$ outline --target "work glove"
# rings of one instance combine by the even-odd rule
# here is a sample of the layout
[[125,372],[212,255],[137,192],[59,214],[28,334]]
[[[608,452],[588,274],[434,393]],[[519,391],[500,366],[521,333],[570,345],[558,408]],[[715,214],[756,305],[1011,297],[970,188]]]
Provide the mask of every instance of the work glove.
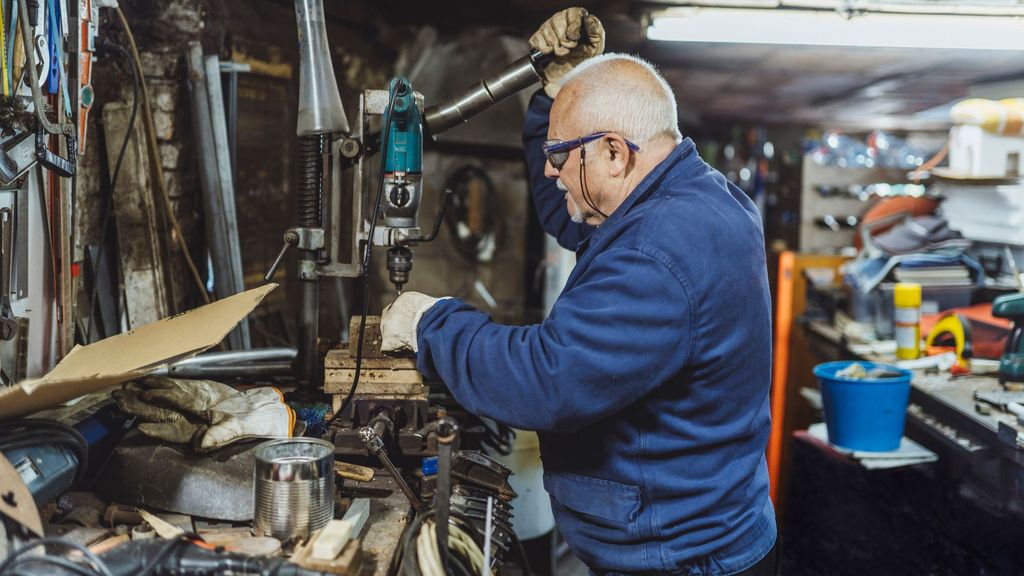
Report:
[[435,298],[416,292],[404,292],[394,302],[385,307],[382,313],[380,325],[382,339],[381,344],[381,352],[388,353],[410,350],[418,352],[417,335],[417,327],[422,315],[440,300],[446,298]]
[[234,388],[214,381],[181,379],[164,376],[147,376],[124,384],[121,390],[115,390],[112,395],[122,411],[135,415],[148,422],[172,422],[184,419],[184,414],[199,416],[221,401],[239,393]]
[[571,7],[558,12],[551,17],[530,37],[529,42],[532,47],[544,53],[554,53],[555,58],[543,68],[544,91],[554,99],[561,87],[562,78],[577,65],[589,58],[603,53],[605,44],[605,31],[600,21],[581,7]]
[[290,436],[294,421],[294,414],[274,387],[258,388],[242,392],[223,384],[211,381],[178,379],[161,376],[149,376],[126,384],[111,393],[122,412],[136,416],[141,422],[138,427],[140,432],[149,437],[175,444],[191,444],[196,451],[207,452],[247,438]]

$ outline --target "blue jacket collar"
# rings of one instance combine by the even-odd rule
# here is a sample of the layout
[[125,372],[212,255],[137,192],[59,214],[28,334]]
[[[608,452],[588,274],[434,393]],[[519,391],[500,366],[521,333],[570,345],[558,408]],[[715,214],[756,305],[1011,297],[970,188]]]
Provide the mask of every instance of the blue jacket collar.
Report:
[[577,247],[577,251],[584,249],[591,240],[615,225],[634,205],[643,201],[659,188],[665,177],[678,165],[687,167],[700,160],[693,142],[690,138],[686,138],[675,147],[664,160],[657,165],[633,190],[617,209],[589,235],[581,241]]

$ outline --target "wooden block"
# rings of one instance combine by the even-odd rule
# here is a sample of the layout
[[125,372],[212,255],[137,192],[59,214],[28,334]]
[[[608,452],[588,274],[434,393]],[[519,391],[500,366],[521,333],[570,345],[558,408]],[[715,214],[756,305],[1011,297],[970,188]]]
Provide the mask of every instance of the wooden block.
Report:
[[[416,369],[416,362],[415,358],[401,358],[380,356],[374,357],[367,357],[364,349],[364,356],[362,362],[362,369]],[[328,351],[325,360],[325,368],[354,368],[356,363],[356,358],[355,353],[351,352],[347,349],[339,348],[335,348]]]
[[198,534],[209,544],[229,547],[239,541],[252,537],[252,531],[250,527],[231,527],[211,529],[199,529]]
[[362,562],[362,550],[358,539],[349,540],[337,557],[331,560],[318,560],[312,556],[313,545],[317,535],[314,535],[304,544],[296,548],[290,559],[291,562],[305,568],[329,573],[354,576],[360,573]]
[[317,560],[323,560],[327,561],[335,559],[342,549],[352,537],[353,533],[353,524],[351,521],[334,519],[330,521],[319,533],[317,537],[313,540],[313,548],[311,553],[311,557]]
[[[363,355],[364,359],[368,357],[384,357],[380,351],[382,339],[380,328],[380,316],[367,316],[363,335]],[[354,315],[350,321],[349,336],[349,352],[354,358],[357,352],[361,319],[360,315]]]
[[88,547],[90,551],[98,555],[110,550],[130,541],[130,536],[127,534],[123,534],[105,539]]
[[334,464],[335,473],[342,478],[354,480],[362,482],[367,482],[373,479],[374,475],[374,469],[368,467],[351,464],[343,462],[335,461]]

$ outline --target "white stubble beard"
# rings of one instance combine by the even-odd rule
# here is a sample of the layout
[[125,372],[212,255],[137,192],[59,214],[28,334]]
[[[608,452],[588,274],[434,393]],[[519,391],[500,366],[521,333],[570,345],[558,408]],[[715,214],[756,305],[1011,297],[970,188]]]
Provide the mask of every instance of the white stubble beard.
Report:
[[578,224],[581,224],[585,222],[584,216],[578,205],[569,193],[568,189],[560,179],[556,179],[556,186],[559,190],[564,192],[567,199],[572,210],[570,217],[571,221]]

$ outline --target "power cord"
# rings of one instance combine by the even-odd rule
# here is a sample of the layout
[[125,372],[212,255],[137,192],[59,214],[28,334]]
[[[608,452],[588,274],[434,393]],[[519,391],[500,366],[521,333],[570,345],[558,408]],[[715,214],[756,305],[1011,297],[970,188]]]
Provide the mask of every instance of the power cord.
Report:
[[398,91],[394,90],[391,94],[382,125],[383,130],[379,179],[373,210],[370,220],[370,226],[365,248],[362,266],[363,290],[363,298],[358,336],[355,372],[352,386],[337,411],[326,423],[327,428],[342,414],[346,411],[353,398],[360,380],[366,320],[368,313],[368,306],[370,295],[370,267],[372,259],[373,238],[382,202],[386,169],[385,157],[390,133],[389,129],[392,110],[395,103]]
[[138,74],[130,59],[130,55],[125,47],[108,40],[99,45],[100,51],[110,51],[118,53],[125,57],[131,70],[131,74],[133,87],[132,106],[126,131],[120,147],[110,181],[110,197],[105,207],[101,227],[99,246],[93,268],[93,287],[91,293],[88,313],[89,321],[85,344],[90,343],[95,320],[94,316],[99,288],[98,276],[105,248],[113,202],[113,196],[121,169],[123,159],[134,128],[138,108],[139,84]]
[[[63,538],[50,537],[32,541],[9,555],[4,562],[0,564],[0,576],[13,576],[37,574],[40,572],[26,569],[25,564],[47,564],[51,566],[55,566],[82,576],[112,576],[111,572],[104,562],[86,547],[76,542]],[[37,547],[59,546],[77,551],[82,554],[88,564],[78,563],[66,558],[50,555],[40,555],[29,556],[25,554]]]

